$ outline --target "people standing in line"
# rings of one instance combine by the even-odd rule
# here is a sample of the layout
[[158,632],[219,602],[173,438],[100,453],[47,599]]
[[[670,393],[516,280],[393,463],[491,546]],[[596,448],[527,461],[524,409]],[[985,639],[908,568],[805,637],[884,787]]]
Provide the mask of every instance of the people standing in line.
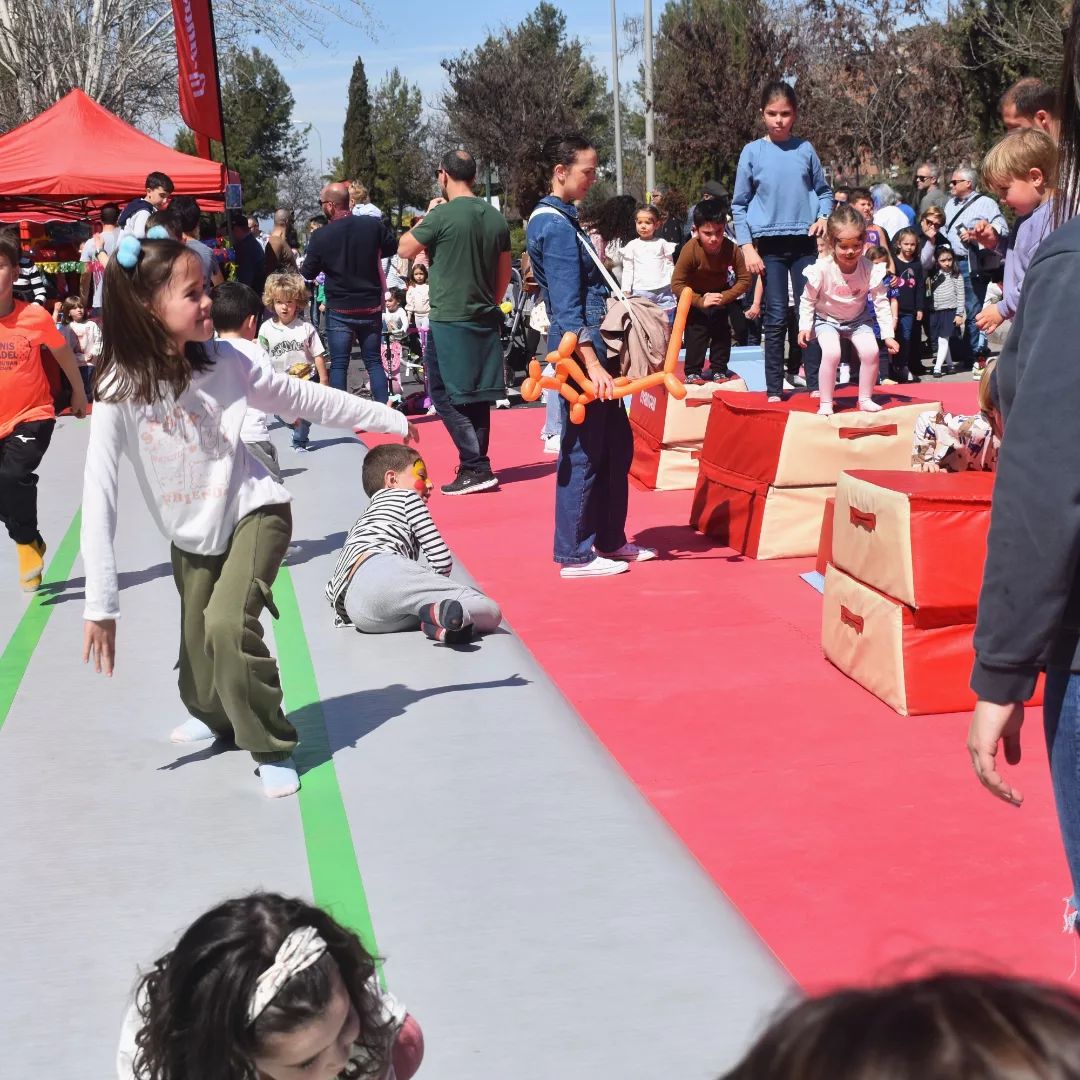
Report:
[[306,278],[313,280],[323,273],[326,298],[326,338],[331,359],[330,386],[346,390],[351,352],[355,342],[359,344],[373,400],[385,403],[389,397],[388,382],[381,360],[381,317],[384,306],[384,285],[380,261],[396,250],[397,242],[393,233],[381,218],[367,215],[357,216],[349,212],[349,190],[343,183],[329,183],[322,190],[320,198],[328,223],[309,236],[303,267]]
[[251,218],[241,215],[232,219],[232,232],[236,262],[236,279],[261,295],[266,281],[265,254],[262,246],[251,229]]
[[20,246],[17,232],[12,229],[0,230],[0,355],[5,359],[0,365],[0,518],[16,548],[20,584],[23,591],[34,592],[41,586],[46,545],[38,529],[37,496],[37,469],[50,443],[56,423],[53,396],[41,350],[48,349],[72,385],[72,413],[79,418],[86,415],[87,402],[75,357],[45,308],[16,299],[12,288],[19,270]]
[[890,376],[896,383],[920,382],[923,370],[918,353],[926,304],[926,279],[918,251],[919,238],[916,229],[906,228],[898,233],[894,241],[895,285],[897,293],[896,339],[900,347],[899,352],[890,360]]
[[[833,204],[832,193],[812,143],[791,134],[797,117],[797,100],[793,88],[783,81],[766,85],[761,98],[761,111],[766,130],[765,136],[745,146],[739,158],[732,209],[736,240],[741,245],[747,271],[765,276],[763,332],[767,391],[770,400],[781,401],[785,368],[784,346],[787,329],[788,281],[797,307],[804,287],[804,270],[817,259],[816,237],[825,233],[827,219]],[[804,355],[808,377],[818,358]]]
[[561,438],[556,478],[554,557],[563,578],[587,578],[625,573],[629,563],[655,559],[657,552],[627,541],[628,475],[633,455],[633,441],[624,403],[613,398],[618,359],[609,357],[599,329],[605,316],[608,291],[595,249],[579,225],[577,204],[595,183],[598,159],[594,146],[578,134],[551,137],[544,143],[543,160],[550,177],[551,193],[541,200],[530,217],[527,232],[528,255],[550,319],[548,348],[554,351],[566,331],[578,336],[577,350],[585,365],[585,374],[596,389],[597,399],[587,406],[582,424],[570,423],[568,402],[560,396]]
[[496,488],[499,482],[491,467],[489,448],[492,403],[505,396],[500,306],[511,280],[510,233],[504,217],[487,202],[473,195],[477,164],[466,150],[447,152],[436,175],[447,202],[432,209],[414,229],[403,235],[398,246],[398,256],[407,261],[425,249],[430,259],[429,303],[430,310],[425,369],[429,379],[431,401],[457,448],[460,462],[455,480],[441,487],[443,494],[462,495]]
[[152,172],[146,177],[144,196],[131,200],[120,214],[117,224],[124,233],[141,239],[145,234],[149,216],[168,205],[174,189],[173,181],[166,174],[159,172]]
[[211,248],[202,241],[199,236],[201,216],[201,212],[194,196],[178,195],[173,198],[170,205],[179,227],[182,241],[198,255],[203,266],[204,276],[207,292],[224,281],[224,277]]
[[1048,133],[1056,142],[1060,125],[1057,89],[1035,77],[1027,77],[1019,80],[1007,89],[1000,99],[999,109],[1003,125],[1008,132],[1027,127],[1034,127]]
[[100,215],[101,229],[93,234],[83,245],[80,254],[80,260],[86,264],[91,278],[91,286],[83,290],[83,303],[88,305],[87,316],[94,319],[100,314],[102,299],[102,286],[105,267],[115,248],[121,234],[117,224],[120,213],[118,205],[114,203],[106,203],[101,208]]
[[987,343],[975,320],[984,303],[987,287],[995,277],[1000,280],[1001,257],[995,250],[978,242],[976,229],[983,233],[980,223],[985,222],[994,235],[994,245],[1009,234],[1009,227],[997,202],[989,196],[981,194],[976,190],[978,175],[973,168],[962,166],[953,170],[949,185],[952,194],[944,209],[946,218],[945,237],[952,248],[964,283],[966,312],[965,319],[965,335],[961,342],[961,365],[981,372],[988,350]]
[[289,232],[291,225],[291,213],[288,209],[278,208],[274,215],[274,226],[267,240],[264,250],[267,277],[279,271],[294,273],[297,269],[296,255],[289,242]]
[[1005,433],[999,459],[974,642],[976,657],[970,685],[978,698],[969,730],[968,751],[977,777],[992,794],[1017,807],[1024,798],[998,764],[1002,747],[1007,764],[1020,763],[1024,703],[1032,697],[1040,672],[1045,672],[1043,723],[1057,812],[1072,885],[1065,923],[1075,933],[1080,886],[1080,627],[1080,441],[1076,437],[1076,405],[1080,398],[1080,371],[1075,350],[1080,339],[1080,311],[1075,286],[1080,276],[1080,100],[1080,0],[1074,0],[1065,41],[1060,91],[1059,163],[1055,199],[1055,232],[1042,243],[1028,267],[1014,323],[995,370]]
[[944,207],[948,197],[939,185],[940,171],[939,167],[935,162],[925,161],[918,165],[915,175],[915,179],[918,196],[918,211],[920,219],[931,206]]
[[417,434],[401,413],[307,381],[256,368],[244,353],[225,340],[212,341],[211,300],[204,291],[201,262],[179,241],[124,237],[107,269],[103,345],[84,480],[81,544],[86,572],[83,659],[100,673],[113,674],[119,599],[114,542],[121,456],[129,457],[150,514],[170,544],[174,578],[181,598],[180,697],[190,715],[170,736],[178,744],[226,738],[254,755],[265,796],[275,798],[296,793],[300,783],[292,755],[298,735],[283,712],[280,674],[265,644],[260,619],[265,608],[274,611],[271,590],[293,530],[289,494],[244,448],[240,436],[249,405],[267,412],[309,417],[331,426],[384,432],[412,438]]

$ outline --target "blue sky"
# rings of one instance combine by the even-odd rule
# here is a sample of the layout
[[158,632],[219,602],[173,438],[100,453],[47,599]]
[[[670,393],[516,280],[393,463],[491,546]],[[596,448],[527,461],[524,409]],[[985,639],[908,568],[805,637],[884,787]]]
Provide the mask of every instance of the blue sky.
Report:
[[[374,7],[377,16],[385,25],[366,31],[339,23],[329,24],[326,36],[333,46],[325,50],[317,45],[300,54],[279,52],[268,39],[253,42],[270,53],[290,84],[296,103],[292,116],[297,123],[312,123],[320,132],[324,159],[339,154],[347,99],[348,82],[356,56],[363,58],[371,91],[394,66],[421,89],[427,104],[435,104],[445,83],[440,61],[479,44],[490,31],[519,23],[537,4],[526,0],[510,0],[488,9],[485,5],[435,3],[430,0],[416,0],[399,8],[405,18],[395,24],[390,5]],[[568,35],[579,37],[604,71],[609,73],[611,53],[609,0],[581,0],[565,6],[553,0],[566,13]],[[318,166],[319,140],[313,132],[309,141],[309,158]],[[625,15],[640,14],[641,6],[618,5],[619,24]],[[634,59],[620,72],[625,79],[637,65]],[[662,2],[654,3],[654,17],[658,17]]]

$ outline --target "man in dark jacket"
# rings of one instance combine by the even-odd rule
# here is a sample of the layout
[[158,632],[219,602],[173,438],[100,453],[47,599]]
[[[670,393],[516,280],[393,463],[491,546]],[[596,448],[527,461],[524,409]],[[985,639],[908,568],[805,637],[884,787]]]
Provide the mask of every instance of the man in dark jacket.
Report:
[[359,343],[369,379],[371,397],[385,404],[389,396],[389,387],[380,352],[384,290],[380,260],[397,252],[397,239],[380,218],[350,214],[348,187],[341,183],[330,183],[323,188],[319,199],[329,223],[310,235],[305,253],[303,269],[305,277],[312,281],[320,272],[325,275],[327,341],[331,359],[330,385],[345,391],[351,351],[355,341]]

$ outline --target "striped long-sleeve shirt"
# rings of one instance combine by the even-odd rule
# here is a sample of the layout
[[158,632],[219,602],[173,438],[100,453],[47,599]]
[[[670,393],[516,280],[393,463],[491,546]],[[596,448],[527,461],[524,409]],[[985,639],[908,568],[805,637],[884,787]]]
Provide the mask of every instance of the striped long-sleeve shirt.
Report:
[[931,297],[933,311],[955,310],[957,315],[966,316],[964,281],[960,273],[946,274],[939,271],[932,275],[928,283],[928,287]]
[[422,552],[433,571],[448,576],[453,566],[452,556],[419,493],[401,488],[383,488],[372,495],[367,507],[348,535],[325,593],[340,620],[346,623],[350,621],[345,611],[345,597],[355,564],[360,555],[372,552],[394,554],[418,562]]
[[22,255],[19,261],[19,274],[13,286],[13,294],[15,298],[30,303],[37,303],[44,306],[46,302],[47,292],[47,286],[43,273],[28,256]]

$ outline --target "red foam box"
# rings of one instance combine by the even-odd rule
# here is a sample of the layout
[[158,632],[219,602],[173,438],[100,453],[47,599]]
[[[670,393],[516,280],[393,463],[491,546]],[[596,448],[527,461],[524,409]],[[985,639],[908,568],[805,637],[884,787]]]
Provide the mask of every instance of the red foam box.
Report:
[[818,545],[816,571],[824,576],[826,568],[833,559],[833,538],[834,520],[836,500],[834,495],[826,499]]

